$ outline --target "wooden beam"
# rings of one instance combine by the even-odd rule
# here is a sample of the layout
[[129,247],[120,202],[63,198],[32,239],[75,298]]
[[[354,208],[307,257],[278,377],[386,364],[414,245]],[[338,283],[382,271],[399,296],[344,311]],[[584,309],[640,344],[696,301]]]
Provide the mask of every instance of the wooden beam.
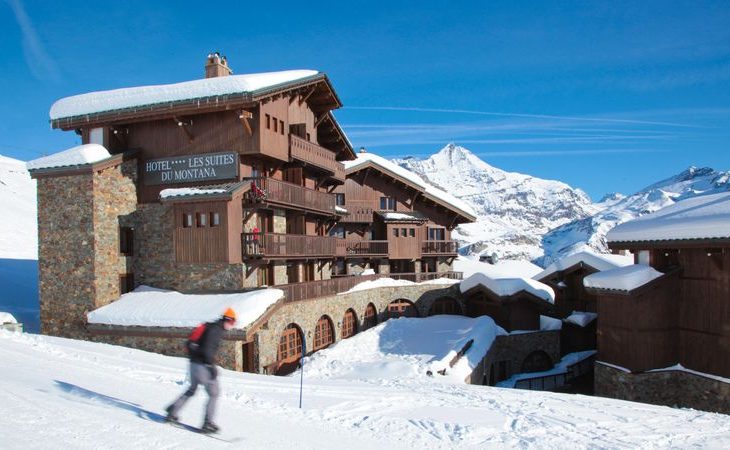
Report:
[[328,117],[328,115],[327,113],[323,113],[320,117],[315,120],[314,127],[316,129],[324,119]]
[[189,142],[193,142],[194,141],[194,137],[191,132],[187,128],[187,126],[192,124],[192,120],[189,124],[182,121],[175,116],[173,116],[173,120],[177,125],[185,134],[188,138]]
[[316,91],[316,87],[313,87],[305,96],[301,96],[299,101],[299,105],[301,105],[308,100],[311,95]]
[[253,118],[253,113],[250,112],[245,110],[239,110],[238,115],[239,119],[246,130],[251,137],[253,134],[252,128],[250,123],[249,120]]

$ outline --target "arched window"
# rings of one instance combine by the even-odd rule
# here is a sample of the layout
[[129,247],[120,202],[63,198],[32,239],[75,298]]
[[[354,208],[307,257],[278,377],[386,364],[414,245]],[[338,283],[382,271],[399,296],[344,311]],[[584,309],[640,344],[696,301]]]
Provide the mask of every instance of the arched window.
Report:
[[365,330],[374,327],[378,323],[377,315],[377,311],[375,307],[372,303],[368,303],[365,313],[363,317],[363,325],[362,329]]
[[461,315],[462,311],[461,307],[458,302],[454,299],[450,297],[441,297],[434,301],[429,310],[428,316],[442,314]]
[[318,321],[316,325],[313,346],[314,351],[325,348],[334,342],[334,333],[331,319],[324,314]]
[[357,333],[357,319],[355,311],[352,309],[348,309],[345,313],[342,321],[341,338],[344,339],[351,337]]
[[399,299],[390,303],[388,307],[388,318],[409,317],[418,317],[418,312],[413,302],[405,299]]
[[302,355],[302,332],[298,325],[291,323],[285,328],[280,337],[279,345],[277,353],[277,369],[275,373],[278,375],[285,375],[294,371],[298,365]]

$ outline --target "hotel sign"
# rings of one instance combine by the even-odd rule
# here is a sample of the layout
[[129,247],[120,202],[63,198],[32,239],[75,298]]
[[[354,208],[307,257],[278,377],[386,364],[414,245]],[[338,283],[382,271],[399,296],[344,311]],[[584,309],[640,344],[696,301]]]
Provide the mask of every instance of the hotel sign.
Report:
[[233,179],[238,177],[239,164],[237,154],[233,152],[200,154],[150,160],[142,163],[144,185],[159,185]]

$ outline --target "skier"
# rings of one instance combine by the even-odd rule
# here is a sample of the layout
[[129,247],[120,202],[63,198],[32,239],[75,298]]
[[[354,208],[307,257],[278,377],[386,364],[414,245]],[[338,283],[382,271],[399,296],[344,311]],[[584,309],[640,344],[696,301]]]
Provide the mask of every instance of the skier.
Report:
[[197,342],[198,345],[190,346],[190,386],[177,400],[166,408],[167,415],[166,420],[174,423],[178,422],[178,412],[183,406],[195,393],[199,384],[204,386],[209,396],[204,422],[200,430],[207,433],[215,433],[220,429],[213,421],[217,399],[219,394],[219,387],[217,379],[216,355],[224,332],[229,330],[235,325],[236,313],[232,308],[228,308],[219,320],[205,324],[205,329]]

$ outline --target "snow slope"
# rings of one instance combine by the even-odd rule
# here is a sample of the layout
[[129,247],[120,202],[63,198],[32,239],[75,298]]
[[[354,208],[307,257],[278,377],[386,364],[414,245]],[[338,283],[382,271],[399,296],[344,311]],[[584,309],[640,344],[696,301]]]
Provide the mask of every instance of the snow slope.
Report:
[[[298,409],[300,377],[274,377],[221,371],[222,390],[218,419],[224,438],[244,438],[235,446],[254,449],[309,448],[387,449],[416,448],[603,448],[730,447],[730,416],[591,397],[452,384],[421,380],[410,382],[399,380],[384,381],[381,385],[339,380],[310,379],[304,370],[303,410]],[[0,360],[4,371],[0,381],[0,433],[3,449],[83,448],[211,448],[230,447],[226,443],[140,418],[140,410],[158,412],[184,390],[185,360],[108,345],[35,335],[0,332]],[[202,392],[188,403],[180,416],[185,423],[200,424],[205,396]]]
[[0,207],[2,208],[4,220],[0,221],[0,259],[37,259],[36,181],[31,179],[25,166],[25,162],[0,155]]

